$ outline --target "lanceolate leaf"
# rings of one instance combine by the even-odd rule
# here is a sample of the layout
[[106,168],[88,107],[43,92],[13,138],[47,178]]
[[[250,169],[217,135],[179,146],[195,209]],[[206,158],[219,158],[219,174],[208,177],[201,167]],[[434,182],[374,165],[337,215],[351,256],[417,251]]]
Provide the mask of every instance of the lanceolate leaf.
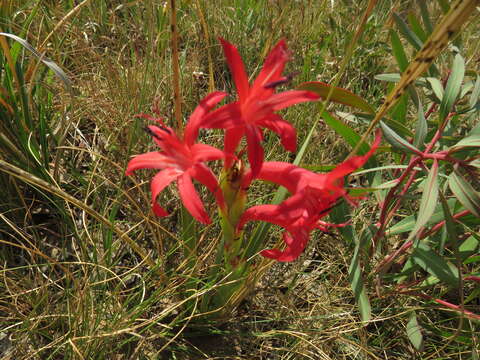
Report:
[[463,59],[461,55],[457,54],[455,57],[451,73],[447,83],[444,96],[441,103],[439,111],[440,121],[443,121],[451,110],[459,94],[461,89],[461,85],[464,77],[465,69],[465,64]]
[[412,256],[413,261],[430,274],[436,277],[444,283],[454,287],[458,286],[459,281],[458,276],[458,271],[454,265],[448,262],[442,257],[436,254],[428,245],[421,241],[413,251]]
[[415,134],[413,144],[415,147],[419,148],[423,147],[424,141],[427,134],[428,128],[426,120],[424,114],[423,108],[421,103],[419,103],[417,121],[415,132]]
[[407,335],[410,341],[415,348],[420,352],[423,348],[423,343],[424,343],[420,325],[419,324],[417,320],[417,317],[414,311],[410,314],[410,318],[407,324]]
[[452,172],[449,177],[449,186],[451,190],[463,206],[473,214],[478,217],[480,217],[480,196],[470,184],[459,174]]
[[394,13],[393,14],[393,18],[396,24],[400,31],[405,37],[409,42],[411,44],[418,50],[422,47],[423,43],[414,32],[410,30],[407,24],[400,18],[398,14]]
[[[327,125],[329,126],[345,139],[345,140],[350,146],[355,147],[359,141],[361,137],[350,127],[340,120],[334,117],[326,111],[323,111],[322,117]],[[360,149],[360,153],[364,154],[368,152],[369,148],[367,144],[363,143]]]
[[384,135],[386,140],[394,147],[405,152],[416,154],[418,155],[421,154],[421,151],[407,141],[401,137],[396,133],[382,121],[380,123]]
[[317,94],[324,99],[326,99],[331,90],[332,94],[330,98],[330,101],[339,103],[353,107],[359,109],[368,113],[374,114],[375,112],[372,106],[368,104],[365,100],[349,91],[342,88],[332,86],[328,84],[321,82],[306,82],[299,85],[296,89],[312,91]]
[[454,150],[457,150],[461,148],[468,147],[480,147],[480,133],[478,134],[474,134],[470,136],[466,137],[462,139],[450,149]]
[[477,76],[474,88],[470,96],[469,102],[469,106],[472,108],[476,105],[479,99],[480,95],[480,75],[477,75]]
[[359,260],[359,254],[360,244],[357,244],[355,250],[354,254],[349,270],[349,279],[354,293],[355,299],[359,308],[360,314],[362,321],[369,321],[371,318],[371,308],[362,277],[362,273]]
[[418,232],[427,222],[430,218],[434,212],[438,199],[438,163],[435,159],[426,181],[424,187],[419,209],[418,216],[416,223],[412,231],[409,236],[409,240],[413,239]]
[[55,63],[51,60],[45,57],[41,54],[32,46],[25,40],[15,35],[7,33],[0,32],[0,36],[5,36],[11,38],[19,43],[28,50],[32,53],[41,61],[55,73],[55,75],[59,77],[62,81],[67,89],[72,93],[71,81],[62,69]]
[[396,60],[400,70],[402,72],[407,68],[408,64],[408,59],[405,53],[403,46],[399,37],[395,31],[391,29],[390,32],[390,36],[392,47],[393,54]]

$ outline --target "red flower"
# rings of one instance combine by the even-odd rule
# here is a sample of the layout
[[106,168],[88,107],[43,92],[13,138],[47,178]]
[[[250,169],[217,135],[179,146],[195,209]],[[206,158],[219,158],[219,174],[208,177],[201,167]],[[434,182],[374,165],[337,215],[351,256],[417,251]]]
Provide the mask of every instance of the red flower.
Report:
[[[154,119],[158,122],[159,126],[147,126],[155,142],[162,150],[156,151],[135,156],[127,165],[126,175],[130,175],[137,169],[146,168],[163,169],[153,177],[151,182],[152,206],[154,213],[159,216],[169,215],[156,201],[157,197],[165,187],[173,181],[177,181],[180,196],[186,208],[198,221],[207,224],[211,221],[205,210],[200,198],[193,185],[192,178],[206,186],[215,196],[219,206],[223,207],[223,198],[216,178],[212,171],[203,163],[224,158],[224,152],[205,144],[194,143],[198,133],[198,126],[203,116],[220,101],[227,94],[219,92],[215,92],[204,98],[193,112],[185,129],[184,140],[180,139],[171,128],[165,126],[160,119]],[[146,118],[151,119],[148,115],[141,115]]]
[[318,99],[318,95],[307,91],[288,91],[280,93],[275,93],[275,87],[289,80],[289,78],[282,75],[288,56],[287,48],[284,40],[279,41],[268,56],[261,71],[251,87],[249,84],[243,62],[235,46],[220,38],[227,61],[233,76],[238,95],[238,100],[232,103],[223,106],[207,115],[202,123],[201,127],[208,128],[226,128],[224,148],[227,155],[232,155],[241,139],[245,134],[248,147],[248,156],[253,175],[258,174],[263,163],[264,153],[261,146],[262,136],[261,128],[268,128],[278,134],[285,149],[292,152],[296,151],[296,133],[293,126],[274,112],[295,104]]
[[[281,261],[293,261],[302,253],[306,246],[310,232],[317,228],[325,229],[336,225],[325,223],[319,219],[327,215],[336,203],[339,198],[344,197],[353,202],[344,187],[344,177],[365,164],[380,143],[380,133],[378,133],[374,143],[369,152],[362,156],[355,156],[345,161],[328,174],[317,174],[291,164],[279,162],[265,162],[256,178],[276,183],[285,187],[292,195],[279,205],[262,205],[251,207],[244,212],[239,222],[238,228],[241,229],[246,222],[256,220],[269,222],[284,227],[286,231],[283,238],[287,246],[285,250],[281,251],[276,249],[263,251],[261,255]],[[248,185],[253,176],[252,174],[247,174],[244,186]]]

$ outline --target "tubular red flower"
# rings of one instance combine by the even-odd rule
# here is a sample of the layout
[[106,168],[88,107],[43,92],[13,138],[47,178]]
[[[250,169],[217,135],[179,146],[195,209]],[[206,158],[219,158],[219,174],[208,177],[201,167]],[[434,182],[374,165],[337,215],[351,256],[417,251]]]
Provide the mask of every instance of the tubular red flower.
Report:
[[[220,38],[223,49],[237,89],[238,100],[232,103],[223,106],[208,114],[203,120],[201,127],[208,128],[219,128],[226,129],[225,140],[225,151],[228,155],[232,155],[244,135],[247,139],[248,157],[253,175],[256,176],[259,172],[264,159],[263,149],[261,145],[262,134],[260,128],[267,128],[277,133],[280,137],[282,145],[289,151],[296,151],[296,133],[294,127],[274,112],[298,103],[310,101],[318,99],[318,95],[308,91],[288,91],[280,93],[275,93],[275,87],[288,79],[281,75],[289,58],[287,48],[284,40],[279,41],[267,57],[263,67],[254,83],[250,86],[242,60],[236,47],[225,40]],[[227,163],[227,167],[231,164]]]
[[[203,116],[224,97],[225,93],[215,92],[204,98],[192,114],[185,129],[184,139],[180,139],[171,128],[165,126],[161,119],[155,119],[159,126],[147,126],[156,143],[162,150],[138,155],[131,159],[127,166],[126,175],[131,175],[135,170],[144,168],[161,169],[151,180],[152,208],[157,217],[169,215],[157,202],[157,198],[161,191],[173,181],[177,181],[180,197],[186,208],[198,221],[207,224],[211,221],[192,182],[192,178],[204,185],[213,193],[219,206],[224,207],[224,200],[216,178],[212,171],[203,162],[224,159],[224,152],[211,146],[194,142],[198,134],[198,127]],[[141,116],[152,120],[152,118],[146,115]]]
[[[285,228],[283,239],[286,245],[285,251],[275,249],[262,251],[261,255],[281,261],[293,261],[302,253],[307,244],[310,233],[315,229],[319,228],[323,230],[336,225],[326,223],[320,220],[328,214],[340,198],[345,198],[353,202],[343,185],[343,178],[365,164],[377,148],[380,142],[380,132],[378,132],[374,143],[368,153],[362,156],[356,156],[346,160],[329,173],[323,174],[317,174],[291,164],[279,162],[265,162],[257,175],[258,179],[269,181],[285,187],[292,195],[278,205],[264,205],[254,206],[246,210],[239,221],[238,229],[241,229],[248,221],[265,221]],[[244,186],[249,184],[254,175],[250,172],[246,177]]]

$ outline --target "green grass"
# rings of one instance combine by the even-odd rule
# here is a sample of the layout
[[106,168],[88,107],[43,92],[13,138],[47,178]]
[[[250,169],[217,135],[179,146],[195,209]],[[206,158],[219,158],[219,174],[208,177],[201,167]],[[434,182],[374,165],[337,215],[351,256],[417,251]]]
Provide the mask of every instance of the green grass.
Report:
[[[212,295],[216,285],[198,283],[197,290],[185,293],[187,283],[199,280],[189,272],[189,259],[182,257],[181,216],[177,192],[169,188],[160,201],[173,214],[167,218],[157,219],[149,212],[149,171],[127,179],[123,173],[130,156],[154,149],[148,135],[142,129],[148,122],[133,115],[151,112],[151,105],[156,103],[167,124],[174,125],[170,37],[168,7],[157,1],[87,1],[78,11],[63,19],[80,2],[32,1],[7,1],[0,6],[0,30],[21,36],[64,69],[73,83],[74,94],[70,94],[56,77],[18,44],[8,40],[19,80],[8,65],[5,48],[0,54],[0,98],[12,107],[12,112],[0,103],[0,160],[12,165],[0,167],[0,359],[441,359],[475,359],[471,352],[479,348],[478,323],[447,312],[416,296],[393,294],[393,281],[377,292],[373,268],[403,237],[391,237],[372,255],[362,254],[365,282],[372,309],[372,321],[363,324],[349,281],[349,268],[355,247],[338,236],[319,233],[314,234],[304,255],[294,263],[272,265],[233,316],[220,324],[197,316],[202,299]],[[187,119],[199,100],[211,90],[210,67],[216,89],[233,92],[233,85],[217,36],[236,44],[250,74],[257,74],[267,52],[281,38],[286,38],[292,56],[285,73],[298,72],[291,86],[307,81],[331,82],[337,75],[367,2],[333,1],[178,1],[179,52],[183,119]],[[377,4],[338,84],[378,106],[387,92],[387,85],[373,78],[380,73],[399,72],[389,44],[389,29],[395,28],[389,12],[394,8],[405,18],[409,11],[420,11],[409,2],[388,0]],[[285,111],[283,116],[296,126],[301,145],[315,121],[320,120],[301,163],[312,167],[340,163],[352,149],[319,118],[317,105],[303,104]],[[201,236],[196,268],[206,274],[220,237],[218,225],[196,228]],[[462,32],[467,69],[478,76],[474,63],[478,54],[478,19]],[[354,226],[358,233],[375,220],[375,202],[373,197],[354,210]],[[405,332],[412,309],[422,325],[425,343],[423,351],[415,350]],[[293,160],[290,155],[280,151],[276,135],[265,136],[267,160]],[[270,197],[274,192],[268,184],[252,185],[250,203]],[[424,291],[458,303],[458,293],[442,284]],[[218,131],[203,132],[203,140],[220,148],[223,135]],[[478,285],[465,286],[465,297],[477,291],[468,304],[478,313]],[[445,52],[435,64],[442,72],[450,66],[452,57]],[[406,109],[408,129],[417,119],[413,107]],[[361,121],[350,125],[361,135],[369,124]],[[432,20],[440,17],[441,10],[437,3],[431,5]],[[328,110],[351,111],[347,107],[330,103]],[[408,216],[418,208],[418,199],[409,203]],[[466,131],[478,123],[478,117],[463,125]],[[280,232],[272,232],[268,239],[274,244]],[[478,237],[478,222],[472,219],[472,230]],[[413,48],[406,45],[409,60],[414,56]],[[389,165],[388,154],[378,156]],[[478,271],[478,261],[468,269]]]

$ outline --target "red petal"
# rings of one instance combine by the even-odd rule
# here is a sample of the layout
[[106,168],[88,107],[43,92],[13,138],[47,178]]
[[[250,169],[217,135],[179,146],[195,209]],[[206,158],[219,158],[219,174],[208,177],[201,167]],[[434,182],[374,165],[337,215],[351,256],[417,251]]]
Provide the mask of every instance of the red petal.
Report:
[[237,226],[238,229],[242,229],[245,224],[250,221],[263,221],[278,225],[284,227],[289,226],[294,220],[288,217],[288,213],[281,212],[279,205],[265,204],[267,205],[262,205],[254,206],[246,210],[242,215]]
[[202,128],[206,128],[227,129],[243,125],[244,121],[241,114],[238,102],[234,102],[225,105],[207,114],[204,118],[201,125]]
[[247,143],[247,147],[248,157],[250,164],[252,177],[255,178],[260,171],[263,163],[264,157],[264,151],[261,145],[262,137],[260,130],[256,127],[251,125],[247,125],[245,131]]
[[177,179],[180,196],[185,207],[195,219],[202,223],[207,224],[212,223],[206,212],[199,196],[195,189],[190,176],[188,173],[185,173]]
[[191,151],[193,156],[193,160],[195,163],[200,162],[210,161],[222,159],[225,157],[225,153],[223,151],[211,146],[204,144],[197,143],[191,146]]
[[270,97],[264,101],[264,105],[273,108],[273,111],[281,110],[282,109],[293,105],[299,103],[317,100],[319,97],[318,95],[312,92],[299,90],[292,90],[274,94]]
[[294,152],[296,151],[296,131],[294,127],[288,122],[284,120],[278,115],[273,114],[256,123],[260,126],[265,127],[275,132],[280,136],[282,145],[287,151]]
[[359,156],[355,156],[345,161],[339,165],[327,175],[328,175],[329,180],[334,181],[343,177],[351,173],[357,169],[363,166],[373,154],[379,146],[381,140],[381,136],[380,131],[378,131],[375,139],[369,151],[365,155]]
[[261,255],[265,257],[274,259],[281,262],[290,262],[295,260],[301,255],[305,248],[308,242],[309,238],[309,233],[306,231],[300,231],[291,236],[285,231],[283,235],[283,240],[287,245],[284,251],[280,251],[276,249],[265,250],[261,252]]
[[237,127],[226,130],[224,138],[224,150],[226,157],[225,164],[225,168],[229,168],[231,166],[232,162],[235,157],[234,153],[244,134],[245,129],[242,125],[242,127]]
[[[283,162],[264,162],[261,170],[257,177],[259,179],[272,182],[285,187],[290,193],[294,193],[297,188],[299,180],[304,172],[308,172],[309,171],[289,163]],[[247,173],[245,177],[251,177],[251,173]]]
[[145,168],[159,169],[163,169],[171,166],[172,164],[171,159],[159,152],[150,152],[142,154],[136,156],[129,161],[126,171],[126,175],[131,175],[135,170]]
[[222,38],[219,39],[221,43],[231,72],[237,89],[238,95],[240,100],[246,99],[248,97],[249,87],[248,78],[246,74],[243,62],[236,47],[231,44]]
[[189,172],[191,177],[206,186],[209,190],[215,196],[218,206],[223,209],[224,207],[224,203],[223,194],[219,186],[217,179],[213,173],[208,167],[203,164],[196,164]]
[[169,215],[164,209],[160,207],[156,201],[158,196],[164,188],[170,184],[170,183],[181,175],[181,172],[175,169],[167,169],[162,171],[161,171],[154,176],[151,182],[151,196],[152,206],[154,213],[158,216],[164,216]]
[[184,137],[186,144],[191,145],[194,143],[198,135],[198,130],[201,125],[202,121],[207,113],[219,102],[228,94],[224,92],[217,91],[208,95],[202,99],[200,103],[195,109],[191,115],[185,129]]
[[274,89],[266,89],[264,86],[269,83],[279,80],[284,69],[285,65],[289,58],[286,44],[284,40],[280,40],[276,45],[271,51],[267,57],[265,61],[261,71],[253,84],[251,92],[251,96],[261,97],[274,92]]

